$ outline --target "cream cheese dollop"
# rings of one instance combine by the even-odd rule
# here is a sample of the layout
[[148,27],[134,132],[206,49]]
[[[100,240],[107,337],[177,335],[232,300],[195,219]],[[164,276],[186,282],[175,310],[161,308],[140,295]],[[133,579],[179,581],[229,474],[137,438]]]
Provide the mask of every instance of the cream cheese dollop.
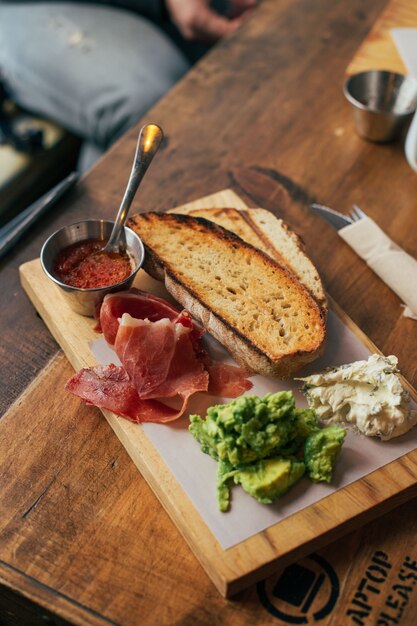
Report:
[[369,436],[378,436],[383,440],[388,440],[406,433],[417,423],[417,411],[411,410],[409,394],[403,387],[399,378],[398,359],[394,356],[384,357],[374,353],[367,359],[329,369],[319,374],[297,379],[305,383],[302,390],[311,408],[315,409],[319,418],[326,423],[341,423],[354,425],[362,434]]

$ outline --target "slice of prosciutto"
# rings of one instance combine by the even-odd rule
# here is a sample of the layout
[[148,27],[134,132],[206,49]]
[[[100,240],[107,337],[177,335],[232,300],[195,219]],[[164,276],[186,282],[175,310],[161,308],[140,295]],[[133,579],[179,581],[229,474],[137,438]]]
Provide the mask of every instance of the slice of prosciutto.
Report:
[[193,332],[192,337],[193,341],[197,341],[205,331],[193,321],[187,310],[179,311],[165,300],[136,288],[129,289],[131,290],[106,295],[101,305],[100,314],[100,328],[106,340],[110,345],[114,345],[119,325],[119,320],[124,313],[128,313],[135,319],[145,319],[154,322],[165,318],[176,323],[180,323],[185,326],[192,328]]
[[235,398],[241,395],[246,391],[252,388],[253,383],[246,378],[251,375],[246,369],[232,365],[219,362],[213,362],[207,365],[209,376],[209,385],[207,390],[210,395],[231,398]]
[[66,389],[83,400],[88,404],[111,411],[133,422],[169,422],[175,420],[182,415],[186,407],[186,400],[179,410],[170,407],[160,401],[154,399],[146,400],[140,399],[126,371],[123,367],[111,364],[104,366],[99,365],[91,368],[82,369],[67,382]]
[[133,318],[129,313],[124,313],[121,319],[114,346],[116,353],[128,374],[140,398],[172,397],[179,395],[186,398],[197,391],[208,391],[209,376],[201,360],[197,357],[191,338],[192,328],[164,319],[153,322]]
[[[180,311],[164,300],[137,289],[107,295],[101,305],[100,325],[107,342],[113,346],[122,366],[100,366],[82,370],[67,383],[67,389],[88,403],[111,411],[133,421],[155,421],[166,422],[180,417],[186,409],[190,396],[197,392],[207,392],[215,396],[235,398],[253,386],[247,379],[248,373],[243,368],[212,361],[201,340],[203,329],[194,322],[187,310]],[[161,400],[175,398],[180,400],[181,408],[177,410],[167,405]]]

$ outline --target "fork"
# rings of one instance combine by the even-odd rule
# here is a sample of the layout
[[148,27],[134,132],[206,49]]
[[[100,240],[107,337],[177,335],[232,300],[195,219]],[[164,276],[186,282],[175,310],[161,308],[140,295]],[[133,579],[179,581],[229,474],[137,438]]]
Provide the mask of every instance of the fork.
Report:
[[367,218],[367,216],[355,203],[352,210],[348,212],[348,215],[352,222],[356,222],[362,219]]

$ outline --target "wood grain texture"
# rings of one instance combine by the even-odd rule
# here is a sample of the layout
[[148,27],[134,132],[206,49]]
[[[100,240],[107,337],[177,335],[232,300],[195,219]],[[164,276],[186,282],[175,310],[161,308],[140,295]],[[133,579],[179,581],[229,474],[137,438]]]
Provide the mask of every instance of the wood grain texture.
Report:
[[359,72],[376,69],[380,69],[392,71],[404,74],[408,73],[391,35],[390,30],[394,28],[417,28],[417,4],[412,0],[390,0],[364,40],[347,68],[347,74],[350,75]]
[[[220,546],[141,427],[117,416],[103,409],[103,414],[136,465],[169,514],[222,595],[229,596],[254,583],[294,560],[295,556],[302,556],[398,505],[417,494],[417,452],[412,452],[303,510],[231,548],[224,550]],[[20,273],[23,287],[50,331],[76,370],[93,365],[97,362],[90,351],[90,342],[97,336],[93,329],[95,321],[72,312],[62,294],[43,272],[38,259],[21,266]],[[189,204],[185,208],[200,208],[245,207],[233,192],[225,191]],[[358,330],[339,308],[338,315],[355,334]],[[140,274],[136,283],[143,288],[144,283]],[[367,346],[374,351],[374,345],[366,339]]]
[[[26,625],[23,601],[30,602],[39,622],[45,608],[73,624],[116,623],[125,626],[147,625],[210,626],[227,623],[233,626],[270,626],[286,622],[271,612],[271,605],[303,617],[298,608],[273,595],[281,574],[273,575],[265,583],[271,603],[266,609],[257,586],[241,593],[232,602],[221,598],[103,418],[98,420],[98,412],[68,401],[62,386],[73,370],[64,357],[19,284],[18,266],[38,256],[43,241],[60,226],[89,217],[113,217],[126,184],[140,125],[151,120],[163,125],[166,139],[134,202],[133,211],[166,209],[230,186],[252,206],[264,206],[284,218],[303,238],[329,293],[385,354],[396,354],[406,378],[417,385],[417,335],[415,322],[404,318],[398,297],[374,275],[333,230],[307,210],[311,198],[345,212],[357,202],[407,253],[417,255],[416,207],[417,177],[405,161],[402,142],[378,147],[357,138],[342,89],[346,68],[386,5],[386,0],[351,1],[349,5],[331,0],[266,0],[237,33],[217,46],[110,151],[53,210],[38,223],[0,265],[0,295],[2,340],[0,344],[0,449],[0,557],[3,563],[0,596],[0,622],[6,626]],[[417,607],[415,586],[407,601],[398,596],[399,573],[406,557],[416,561],[417,500],[413,500],[318,552],[337,573],[337,603],[319,623],[325,626],[353,626],[355,617],[368,626],[374,626],[383,612],[391,613],[401,626],[414,626]],[[388,576],[370,592],[366,573],[376,552],[387,554],[390,565]],[[314,614],[328,599],[329,586],[323,585],[305,618],[315,624]],[[399,619],[387,603],[405,602]],[[18,603],[2,594],[2,589],[13,590],[23,600]],[[312,561],[303,559],[301,565],[311,567]]]

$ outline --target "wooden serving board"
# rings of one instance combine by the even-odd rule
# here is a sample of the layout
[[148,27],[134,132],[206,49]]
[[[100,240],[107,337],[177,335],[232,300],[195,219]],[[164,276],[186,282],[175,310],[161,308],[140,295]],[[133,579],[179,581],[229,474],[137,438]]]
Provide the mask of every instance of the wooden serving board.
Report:
[[[229,596],[282,568],[403,502],[417,493],[417,450],[409,453],[311,505],[228,549],[222,548],[140,425],[133,424],[103,409],[103,414],[138,468],[171,517],[221,594]],[[77,315],[70,310],[58,289],[45,276],[37,259],[21,266],[20,271],[22,285],[51,332],[76,370],[96,364],[88,343],[96,337],[93,320]],[[188,204],[185,208],[224,207],[247,208],[242,200],[230,189]],[[377,351],[375,347],[347,317],[334,306],[341,319],[371,351]],[[210,494],[214,508],[216,506],[214,494]]]
[[391,0],[387,5],[375,23],[353,58],[347,69],[347,74],[350,75],[359,72],[376,69],[389,70],[403,74],[407,74],[408,72],[399,54],[390,32],[394,28],[417,28],[417,2],[414,0]]

